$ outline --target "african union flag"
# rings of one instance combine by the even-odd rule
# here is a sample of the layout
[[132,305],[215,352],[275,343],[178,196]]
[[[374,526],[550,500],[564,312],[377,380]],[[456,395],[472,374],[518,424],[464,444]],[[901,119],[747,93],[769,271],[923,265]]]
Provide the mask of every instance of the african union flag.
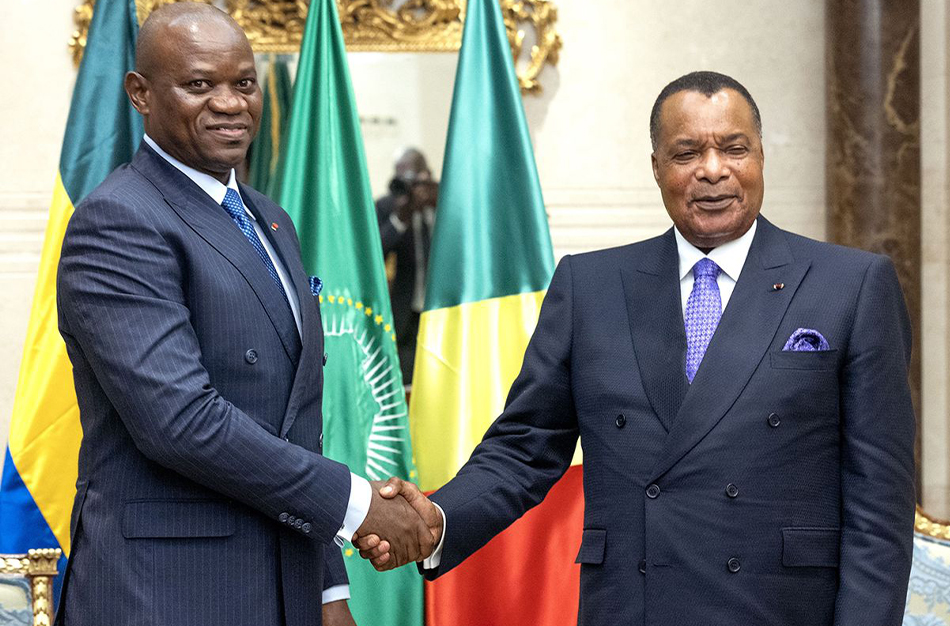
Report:
[[[282,150],[279,201],[292,217],[298,231],[305,268],[322,279],[325,287],[320,298],[327,356],[323,404],[326,456],[347,464],[352,471],[370,479],[383,479],[393,475],[415,480],[408,429],[408,415],[399,364],[379,233],[368,177],[360,127],[335,0],[314,0],[310,5],[297,72],[289,126]],[[410,567],[380,575],[349,546],[343,551],[351,588],[350,608],[357,623],[381,626],[422,626],[422,578]]]

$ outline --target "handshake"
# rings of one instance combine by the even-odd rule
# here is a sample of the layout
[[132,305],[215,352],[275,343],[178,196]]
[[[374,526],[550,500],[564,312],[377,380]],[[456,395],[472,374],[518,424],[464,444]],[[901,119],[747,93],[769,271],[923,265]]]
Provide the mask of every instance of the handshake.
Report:
[[372,498],[368,514],[352,539],[352,543],[358,548],[361,557],[370,561],[378,571],[390,570],[414,561],[421,561],[430,556],[440,541],[443,533],[443,518],[441,513],[416,485],[394,477],[386,481],[371,481]]

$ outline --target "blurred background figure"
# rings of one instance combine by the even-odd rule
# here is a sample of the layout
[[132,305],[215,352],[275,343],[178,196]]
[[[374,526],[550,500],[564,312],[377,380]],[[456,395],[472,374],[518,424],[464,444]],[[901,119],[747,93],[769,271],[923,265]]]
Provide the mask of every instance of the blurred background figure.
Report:
[[434,180],[424,155],[417,148],[407,148],[396,160],[388,194],[378,199],[376,203],[383,252],[386,259],[394,324],[404,385],[411,386],[419,318],[425,302],[426,274],[438,195],[438,183]]

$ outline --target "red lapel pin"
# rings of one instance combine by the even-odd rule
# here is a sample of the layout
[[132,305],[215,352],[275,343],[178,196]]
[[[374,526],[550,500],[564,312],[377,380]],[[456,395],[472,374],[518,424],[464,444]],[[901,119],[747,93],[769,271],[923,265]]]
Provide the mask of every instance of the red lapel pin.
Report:
[[274,221],[271,225],[271,229],[276,232],[278,229],[278,224],[275,222]]
[[772,287],[773,292],[774,291],[779,291],[783,289],[784,289],[784,283],[775,283]]

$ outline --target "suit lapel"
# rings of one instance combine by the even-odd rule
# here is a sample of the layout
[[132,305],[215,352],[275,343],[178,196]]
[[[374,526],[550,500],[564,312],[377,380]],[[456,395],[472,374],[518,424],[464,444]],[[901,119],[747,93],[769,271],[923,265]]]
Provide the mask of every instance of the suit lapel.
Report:
[[257,253],[224,210],[216,205],[213,200],[185,175],[166,162],[143,143],[132,164],[161,191],[169,205],[196,233],[223,256],[240,272],[256,295],[279,336],[285,350],[292,362],[297,365],[301,349],[300,339],[290,308],[283,302],[284,297],[272,279]]
[[688,387],[684,367],[686,343],[678,275],[678,257],[674,235],[671,230],[653,241],[656,250],[646,252],[639,266],[634,263],[622,265],[620,270],[636,358],[646,394],[661,423],[668,432]]
[[[810,265],[808,261],[795,261],[782,232],[760,216],[756,234],[738,282],[703,359],[701,366],[683,401],[651,476],[655,480],[665,473],[703,438],[722,418],[735,402],[772,344],[775,334],[789,304]],[[772,286],[781,283],[785,286],[777,290]]]
[[302,264],[299,247],[287,223],[284,229],[273,230],[269,225],[282,222],[284,213],[278,211],[277,207],[269,202],[253,202],[246,187],[241,184],[241,192],[250,209],[254,213],[281,260],[293,284],[297,296],[301,321],[301,335],[302,348],[286,412],[278,436],[285,437],[292,426],[299,411],[301,396],[306,390],[307,375],[318,366],[316,360],[319,356],[317,342],[322,328],[318,328],[318,320],[315,299],[310,290],[308,275]]

